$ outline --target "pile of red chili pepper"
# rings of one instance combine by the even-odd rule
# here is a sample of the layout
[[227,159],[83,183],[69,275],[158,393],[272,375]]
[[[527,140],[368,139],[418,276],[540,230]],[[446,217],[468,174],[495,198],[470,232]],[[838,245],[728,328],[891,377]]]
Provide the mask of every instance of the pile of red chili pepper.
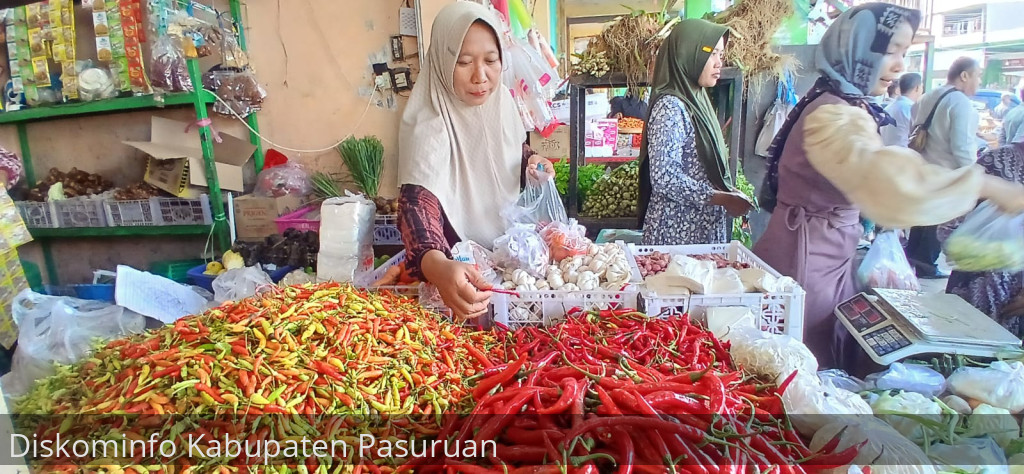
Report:
[[449,420],[438,437],[454,442],[496,440],[496,446],[483,457],[472,459],[418,459],[405,467],[422,473],[441,470],[471,474],[601,472],[686,472],[704,474],[748,472],[747,467],[757,467],[759,472],[800,472],[844,466],[854,459],[858,447],[835,453],[839,436],[817,453],[811,453],[785,418],[780,396],[793,377],[778,387],[749,378],[734,368],[726,345],[684,318],[652,319],[629,310],[608,310],[570,316],[566,322],[547,329],[527,327],[506,334],[506,350],[512,362],[484,369],[471,396],[479,403],[469,416]]
[[[238,302],[232,302],[145,334],[113,341],[99,347],[91,357],[71,366],[59,367],[56,375],[38,383],[17,405],[16,414],[60,415],[38,426],[18,426],[23,433],[34,433],[41,440],[54,440],[58,431],[64,439],[104,439],[113,429],[132,440],[148,440],[153,433],[161,440],[176,440],[184,446],[186,435],[208,439],[280,440],[300,432],[327,440],[341,433],[371,433],[381,439],[429,438],[438,433],[441,412],[466,412],[473,404],[464,381],[493,364],[486,352],[493,352],[499,362],[506,359],[495,333],[470,331],[423,309],[412,300],[385,293],[370,293],[347,286],[327,284],[282,288]],[[178,449],[181,459],[107,459],[101,464],[119,466],[123,473],[174,472],[174,466],[225,470],[262,464],[247,458],[223,459]],[[52,457],[42,460],[47,472],[78,471],[92,460]],[[246,422],[234,423],[232,418],[214,419],[209,424],[172,423],[176,418],[162,415],[238,415]],[[323,472],[322,463],[308,460],[301,470]],[[95,423],[97,414],[114,421],[114,426]],[[313,414],[331,422],[328,427],[311,422]],[[380,471],[370,463],[367,470]]]

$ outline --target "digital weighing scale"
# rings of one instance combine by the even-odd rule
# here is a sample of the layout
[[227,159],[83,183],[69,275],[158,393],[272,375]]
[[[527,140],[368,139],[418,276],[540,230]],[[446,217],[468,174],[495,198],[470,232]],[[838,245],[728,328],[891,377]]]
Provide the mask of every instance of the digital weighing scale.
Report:
[[928,353],[955,354],[980,357],[995,357],[999,352],[1021,348],[1021,340],[958,296],[947,294],[923,294],[915,291],[872,289],[871,294],[861,293],[842,303],[835,309],[835,314],[873,360],[878,364],[887,365],[911,356]]

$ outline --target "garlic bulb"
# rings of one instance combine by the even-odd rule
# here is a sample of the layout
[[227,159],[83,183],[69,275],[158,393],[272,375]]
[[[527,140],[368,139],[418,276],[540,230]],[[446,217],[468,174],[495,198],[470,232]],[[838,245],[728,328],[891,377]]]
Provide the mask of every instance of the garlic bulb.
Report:
[[541,291],[550,289],[550,285],[548,281],[544,279],[540,279],[538,280],[537,280],[535,285],[536,289]]
[[563,291],[580,291],[580,288],[575,284],[571,283],[567,283],[559,289]]
[[599,280],[597,276],[593,272],[588,270],[580,273],[577,280],[577,284],[580,289],[584,291],[592,291],[596,290],[599,286]]
[[518,269],[513,272],[513,277],[512,281],[518,286],[525,285],[535,285],[536,279],[527,272],[521,269]]
[[506,290],[511,290],[515,288],[516,286],[514,282],[510,281],[506,281],[502,283],[502,288]]
[[559,272],[551,273],[549,274],[546,280],[549,285],[552,289],[558,289],[562,287],[565,283],[562,272],[558,271]]
[[578,282],[579,274],[576,270],[571,270],[564,275],[564,279],[566,283],[570,283],[575,284]]

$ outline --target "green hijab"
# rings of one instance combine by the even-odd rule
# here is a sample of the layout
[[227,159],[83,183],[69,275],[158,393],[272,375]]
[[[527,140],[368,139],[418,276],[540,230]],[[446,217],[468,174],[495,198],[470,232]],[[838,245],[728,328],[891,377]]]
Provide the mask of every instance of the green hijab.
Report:
[[[660,48],[656,59],[648,117],[659,100],[666,95],[674,96],[682,100],[695,127],[697,153],[705,168],[708,178],[716,190],[732,191],[732,183],[723,134],[715,111],[705,88],[699,86],[699,78],[717,43],[728,32],[726,27],[698,19],[686,19],[675,26]],[[640,220],[644,219],[651,192],[648,150],[648,137],[645,129],[640,158],[641,168],[640,177],[641,185]]]

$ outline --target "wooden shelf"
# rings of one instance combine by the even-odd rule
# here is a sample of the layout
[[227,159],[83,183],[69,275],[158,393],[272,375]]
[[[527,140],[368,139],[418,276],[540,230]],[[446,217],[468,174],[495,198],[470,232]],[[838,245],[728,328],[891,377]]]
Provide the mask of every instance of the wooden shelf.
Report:
[[158,236],[193,235],[208,235],[211,231],[213,225],[180,225],[176,226],[151,226],[129,227],[93,227],[71,228],[34,228],[28,229],[35,239],[55,238],[107,237]]
[[[10,124],[58,119],[65,117],[90,115],[138,110],[157,109],[167,107],[189,106],[194,105],[194,93],[179,93],[167,94],[159,98],[154,95],[136,96],[101,100],[97,101],[61,104],[57,105],[28,108],[21,110],[0,113],[0,124]],[[203,103],[210,104],[217,100],[208,91],[202,90],[202,97]]]

